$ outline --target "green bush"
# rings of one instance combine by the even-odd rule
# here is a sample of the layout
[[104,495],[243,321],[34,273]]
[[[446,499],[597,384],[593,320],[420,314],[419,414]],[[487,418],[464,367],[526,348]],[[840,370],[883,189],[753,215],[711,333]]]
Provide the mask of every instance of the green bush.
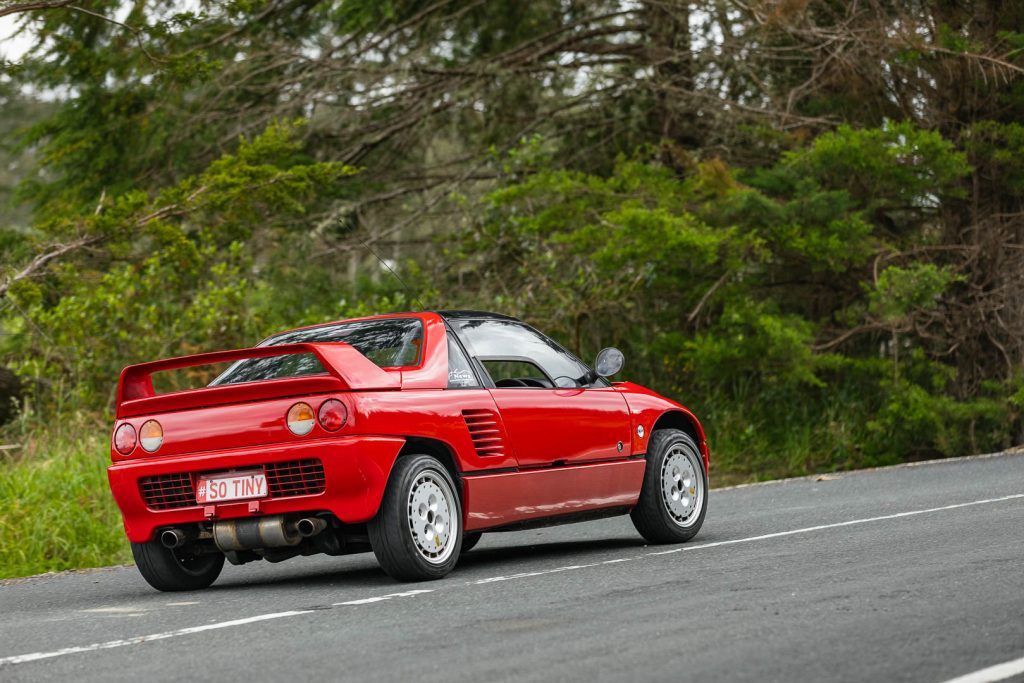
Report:
[[109,490],[105,469],[109,461],[109,448],[105,427],[95,423],[80,425],[77,436],[63,434],[43,437],[29,442],[25,452],[0,460],[0,579],[53,571],[101,566],[129,562],[131,557],[120,516]]

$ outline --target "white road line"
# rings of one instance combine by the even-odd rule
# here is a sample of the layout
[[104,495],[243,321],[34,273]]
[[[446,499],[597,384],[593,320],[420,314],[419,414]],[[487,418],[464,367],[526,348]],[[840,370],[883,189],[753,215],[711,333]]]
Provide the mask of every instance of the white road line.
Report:
[[385,601],[395,598],[399,598],[410,597],[422,594],[433,592],[433,589],[422,589],[373,597],[343,602],[333,603],[333,606],[350,606],[370,604],[378,602]]
[[945,683],[992,683],[1005,680],[1013,676],[1024,673],[1024,658],[1015,660],[996,665],[946,681]]
[[665,551],[646,553],[651,556],[664,555],[687,551],[691,551],[789,536],[823,530],[870,523],[951,510],[1024,498],[1024,494],[1014,494],[1001,497],[974,501],[932,508],[904,512],[887,515],[803,528],[751,537],[694,545],[684,546]]
[[634,561],[644,556],[633,556],[613,559],[595,563],[565,566],[546,570],[540,570],[529,572],[524,572],[510,575],[491,577],[474,581],[466,582],[466,585],[481,585],[518,579],[557,573],[600,566]]
[[[592,563],[590,564],[565,566],[552,569],[518,573],[512,575],[492,577],[469,582],[465,585],[480,585],[531,577],[570,571],[598,566],[606,563]],[[633,558],[625,558],[617,561],[627,561]]]
[[[679,552],[704,549],[776,538],[824,530],[908,517],[1024,498],[1024,493],[993,498],[836,523],[750,537],[682,547],[666,551],[653,552],[637,557],[627,557],[592,563],[575,565],[487,578],[469,582],[464,585],[481,585],[577,570]],[[41,652],[0,658],[0,667],[74,654],[109,649],[265,621],[315,613],[322,610],[295,610],[268,614],[148,635],[82,646],[65,648],[49,652]],[[1024,658],[979,671],[946,683],[981,683],[985,681],[998,681],[1024,671]],[[370,604],[397,598],[410,597],[435,591],[431,589],[421,589],[337,603],[331,606],[350,606]]]
[[[48,652],[41,652],[0,658],[0,667],[68,655],[122,647],[209,631],[246,625],[253,623],[310,614],[321,610],[295,610],[259,615],[251,617],[191,627],[159,633],[74,647],[65,648]],[[409,597],[434,591],[432,590],[415,590],[338,603],[333,606],[349,606],[367,604],[388,600],[394,598]]]
[[49,652],[40,652],[22,655],[7,657],[0,659],[0,666],[11,664],[19,664],[33,661],[61,656],[133,645],[214,630],[244,625],[257,622],[290,617],[310,613],[314,610],[298,610],[260,615],[252,617],[159,633],[119,640],[115,640],[83,646],[65,648]]

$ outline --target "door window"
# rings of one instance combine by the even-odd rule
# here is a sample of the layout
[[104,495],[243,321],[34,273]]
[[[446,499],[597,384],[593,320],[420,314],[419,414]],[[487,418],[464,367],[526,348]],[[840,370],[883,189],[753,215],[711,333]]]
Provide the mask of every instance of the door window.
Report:
[[[543,372],[538,376],[535,369],[533,375],[514,375],[518,378],[529,377],[545,379],[547,384],[541,386],[578,387],[580,379],[588,373],[587,367],[555,342],[526,326],[515,321],[487,319],[453,321],[469,344],[471,352],[486,365],[489,359],[502,360],[517,357],[527,361],[527,365],[534,363]],[[494,377],[496,385],[499,377]]]
[[497,388],[553,388],[552,382],[536,364],[525,359],[485,359],[481,361]]

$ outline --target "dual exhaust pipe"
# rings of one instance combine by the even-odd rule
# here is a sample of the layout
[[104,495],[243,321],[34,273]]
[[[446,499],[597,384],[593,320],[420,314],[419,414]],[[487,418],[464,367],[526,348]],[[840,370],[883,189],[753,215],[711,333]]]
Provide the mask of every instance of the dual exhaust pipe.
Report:
[[[282,515],[267,517],[218,521],[213,524],[213,539],[218,548],[223,552],[294,546],[298,544],[305,538],[316,536],[326,528],[328,522],[318,517],[307,517],[296,520],[288,520]],[[181,529],[171,528],[163,531],[158,539],[165,548],[174,549],[181,547],[190,539]]]
[[308,538],[316,535],[323,531],[327,526],[327,522],[323,519],[314,517],[302,518],[296,522],[296,529],[301,537]]
[[187,539],[185,533],[178,529],[167,529],[160,534],[160,542],[165,548],[174,549],[181,547],[186,543]]

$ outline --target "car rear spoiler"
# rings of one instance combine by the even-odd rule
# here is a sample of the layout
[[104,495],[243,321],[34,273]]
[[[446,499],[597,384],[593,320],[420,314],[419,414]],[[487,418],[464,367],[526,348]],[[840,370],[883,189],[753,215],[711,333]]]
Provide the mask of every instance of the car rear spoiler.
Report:
[[[121,373],[118,390],[117,418],[227,404],[327,392],[389,390],[401,389],[402,383],[400,371],[384,371],[352,346],[338,342],[300,343],[213,352],[160,360],[126,367]],[[161,394],[155,392],[152,380],[153,373],[228,362],[309,353],[314,354],[328,373],[207,387]]]

